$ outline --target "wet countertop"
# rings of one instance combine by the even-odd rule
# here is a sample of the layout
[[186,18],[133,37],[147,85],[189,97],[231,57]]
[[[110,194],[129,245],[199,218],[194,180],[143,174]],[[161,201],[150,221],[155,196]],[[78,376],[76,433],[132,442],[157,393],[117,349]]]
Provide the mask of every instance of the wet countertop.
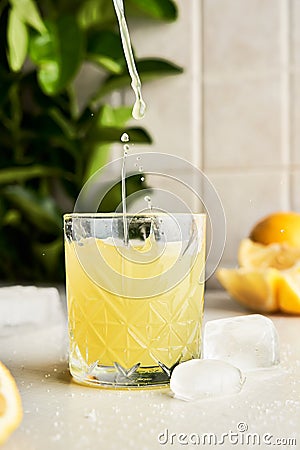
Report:
[[[62,307],[56,314],[55,320],[33,324],[17,324],[8,331],[0,332],[0,358],[9,368],[15,377],[22,397],[24,417],[21,425],[1,449],[5,450],[90,449],[119,449],[200,448],[248,448],[261,448],[300,448],[299,424],[300,420],[300,318],[281,315],[270,316],[279,332],[281,352],[281,362],[278,368],[249,373],[242,390],[239,394],[216,399],[186,402],[172,398],[169,389],[130,391],[97,389],[81,386],[71,381],[67,366],[67,331],[65,314]],[[246,314],[245,310],[241,308],[223,292],[212,291],[206,293],[205,321],[213,319]]]

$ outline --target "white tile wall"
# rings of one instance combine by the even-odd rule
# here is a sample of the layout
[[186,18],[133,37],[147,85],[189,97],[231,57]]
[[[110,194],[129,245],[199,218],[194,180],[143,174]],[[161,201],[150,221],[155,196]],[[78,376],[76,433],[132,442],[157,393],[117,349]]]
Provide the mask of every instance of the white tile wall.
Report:
[[[156,141],[151,148],[140,146],[135,151],[162,151],[183,157],[205,171],[219,192],[227,217],[227,241],[222,264],[236,265],[238,242],[248,234],[255,221],[272,211],[292,209],[300,210],[300,0],[178,0],[179,20],[171,24],[155,24],[148,22],[130,23],[132,40],[138,56],[160,56],[172,60],[185,68],[183,75],[153,82],[144,86],[144,95],[148,105],[147,115],[141,125],[149,129]],[[132,103],[132,94],[129,89],[125,96],[126,103]],[[172,167],[166,167],[167,172],[172,174]]]
[[203,12],[203,39],[204,69],[205,73],[219,74],[221,76],[227,73],[237,75],[238,73],[278,69],[280,62],[278,29],[280,31],[280,13],[279,2],[274,0],[202,0]]
[[[291,97],[293,100],[291,103],[291,160],[292,164],[300,165],[300,64],[299,67],[299,73],[295,72],[291,77]],[[300,39],[299,41],[299,54],[300,52]]]
[[233,78],[232,80],[220,81],[212,80],[208,77],[204,84],[204,165],[205,169],[245,169],[261,167],[277,166],[282,163],[281,146],[281,110],[280,83],[279,74],[270,76],[263,76],[258,79]]
[[295,210],[300,211],[300,170],[296,170],[292,172],[292,201],[291,199],[292,208]]

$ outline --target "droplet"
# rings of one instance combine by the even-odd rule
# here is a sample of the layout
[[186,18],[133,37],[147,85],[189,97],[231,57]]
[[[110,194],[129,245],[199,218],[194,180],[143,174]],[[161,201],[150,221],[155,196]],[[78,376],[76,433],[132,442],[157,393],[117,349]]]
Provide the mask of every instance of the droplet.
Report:
[[130,148],[128,144],[125,144],[123,148],[125,152],[126,151],[129,151]]
[[144,182],[145,180],[145,178],[143,177],[141,177],[141,181]]
[[143,166],[139,166],[139,170],[138,168],[139,172],[141,172],[143,171]]
[[136,158],[139,162],[141,160],[141,156],[139,156]]
[[130,139],[128,134],[127,133],[123,133],[121,137],[121,142],[126,143],[124,142],[129,142]]

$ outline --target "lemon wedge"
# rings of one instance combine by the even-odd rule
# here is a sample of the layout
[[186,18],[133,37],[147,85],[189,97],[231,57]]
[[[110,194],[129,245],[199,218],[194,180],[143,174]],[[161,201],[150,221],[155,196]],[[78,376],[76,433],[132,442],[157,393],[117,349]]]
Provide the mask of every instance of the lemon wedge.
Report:
[[14,379],[8,369],[0,362],[0,445],[4,443],[15,429],[18,427],[22,419],[22,408],[20,395]]
[[287,313],[300,314],[300,267],[298,266],[290,270],[285,271],[281,273],[281,277],[279,281],[278,292],[278,301],[280,310]]
[[280,275],[278,270],[271,268],[263,270],[254,270],[242,268],[236,269],[226,269],[225,268],[217,270],[217,278],[222,285],[234,299],[244,306],[254,311],[265,313],[278,311],[278,303],[277,292]]

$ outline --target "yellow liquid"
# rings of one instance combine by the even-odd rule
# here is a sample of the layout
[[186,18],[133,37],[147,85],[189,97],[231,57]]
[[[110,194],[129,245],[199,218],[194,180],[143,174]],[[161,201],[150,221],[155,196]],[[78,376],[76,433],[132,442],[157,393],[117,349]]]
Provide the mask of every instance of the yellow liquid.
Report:
[[[184,278],[175,285],[168,277],[168,271],[178,259],[181,245],[168,242],[161,256],[155,243],[147,239],[144,246],[136,248],[119,248],[105,241],[90,238],[84,240],[84,245],[73,242],[66,241],[66,263],[70,348],[70,369],[74,377],[83,380],[92,365],[116,367],[116,363],[127,371],[138,363],[141,370],[155,370],[162,371],[161,367],[171,369],[176,363],[199,357],[200,352],[204,286],[203,278],[204,258],[204,243],[198,254],[191,259],[192,266]],[[119,286],[112,286],[114,293],[103,288],[100,281],[111,276],[111,269],[114,273],[122,275]],[[153,279],[157,295],[151,296],[145,290],[145,279]],[[136,298],[117,295],[116,292],[130,292],[132,278],[137,283],[135,288]],[[154,258],[147,262],[133,261],[137,252],[141,255],[153,252]],[[98,268],[97,260],[91,252],[97,248],[105,263]]]

